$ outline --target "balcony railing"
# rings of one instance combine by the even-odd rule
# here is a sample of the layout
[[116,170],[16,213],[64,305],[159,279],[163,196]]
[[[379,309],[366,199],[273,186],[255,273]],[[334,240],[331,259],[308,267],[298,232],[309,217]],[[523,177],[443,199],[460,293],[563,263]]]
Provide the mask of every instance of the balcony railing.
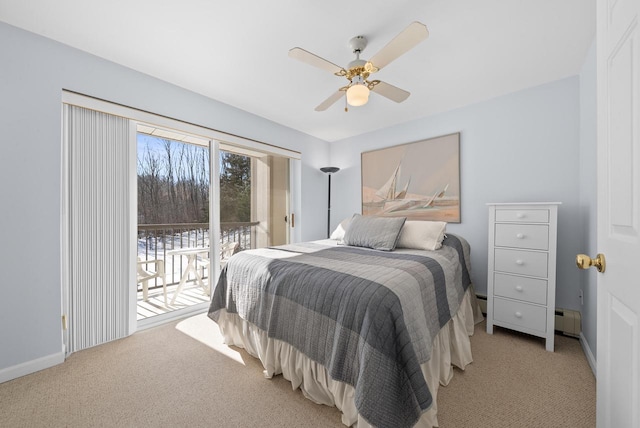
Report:
[[[137,253],[141,260],[164,259],[167,281],[167,285],[178,284],[186,262],[183,256],[167,255],[167,251],[190,247],[209,247],[209,223],[181,223],[179,224],[152,224],[138,225]],[[260,222],[234,222],[232,223],[221,223],[221,244],[228,242],[239,242],[238,251],[255,248],[255,228]],[[154,284],[150,284],[150,289],[162,286],[160,282],[156,279]]]

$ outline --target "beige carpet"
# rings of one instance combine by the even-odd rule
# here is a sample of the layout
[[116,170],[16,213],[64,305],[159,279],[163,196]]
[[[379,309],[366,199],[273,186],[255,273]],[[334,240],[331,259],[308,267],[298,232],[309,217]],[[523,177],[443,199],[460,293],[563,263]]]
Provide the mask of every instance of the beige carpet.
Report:
[[451,383],[446,387],[439,389],[438,400],[439,422],[441,427],[505,427],[514,428],[547,427],[580,428],[595,427],[596,393],[596,381],[578,339],[555,334],[555,352],[546,352],[543,339],[496,327],[493,335],[486,334],[486,323],[476,324],[476,332],[471,339],[474,362],[463,371],[457,370]]
[[[0,427],[343,427],[337,409],[312,403],[280,376],[270,380],[263,378],[260,363],[240,349],[227,347],[222,344],[216,325],[203,314],[188,319],[140,332],[128,338],[72,354],[64,364],[8,382],[0,384]],[[472,342],[474,361],[465,372],[457,371],[449,386],[440,389],[438,398],[440,427],[595,427],[595,381],[577,340],[556,335],[556,353],[546,353],[542,340],[500,329],[492,336],[485,334],[483,322],[477,326]]]

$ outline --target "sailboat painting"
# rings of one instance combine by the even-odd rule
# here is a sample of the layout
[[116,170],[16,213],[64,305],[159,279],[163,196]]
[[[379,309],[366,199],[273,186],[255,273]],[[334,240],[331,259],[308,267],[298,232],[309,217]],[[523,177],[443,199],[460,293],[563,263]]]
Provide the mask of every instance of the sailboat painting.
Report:
[[460,176],[459,155],[460,134],[456,133],[443,136],[361,153],[362,190],[362,214],[391,217],[405,217],[409,220],[420,220],[443,221],[454,223],[460,223]]

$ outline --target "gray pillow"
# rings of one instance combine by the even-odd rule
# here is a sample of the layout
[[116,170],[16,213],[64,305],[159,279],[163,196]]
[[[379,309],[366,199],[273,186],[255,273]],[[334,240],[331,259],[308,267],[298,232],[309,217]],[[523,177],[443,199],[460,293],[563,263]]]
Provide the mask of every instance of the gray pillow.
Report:
[[406,219],[405,217],[399,217],[389,218],[369,216],[363,216],[359,214],[354,214],[349,224],[343,240],[345,245],[371,248],[386,251],[392,251],[395,247]]

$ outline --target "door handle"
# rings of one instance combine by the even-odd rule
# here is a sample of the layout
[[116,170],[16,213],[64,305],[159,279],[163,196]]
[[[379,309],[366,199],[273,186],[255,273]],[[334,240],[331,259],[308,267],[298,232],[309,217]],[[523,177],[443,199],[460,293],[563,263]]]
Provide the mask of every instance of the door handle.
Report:
[[602,273],[605,272],[606,266],[606,262],[605,257],[602,253],[598,253],[595,259],[593,259],[587,255],[583,254],[578,254],[576,257],[576,264],[578,268],[583,269],[587,269],[592,266],[596,267],[597,271]]

